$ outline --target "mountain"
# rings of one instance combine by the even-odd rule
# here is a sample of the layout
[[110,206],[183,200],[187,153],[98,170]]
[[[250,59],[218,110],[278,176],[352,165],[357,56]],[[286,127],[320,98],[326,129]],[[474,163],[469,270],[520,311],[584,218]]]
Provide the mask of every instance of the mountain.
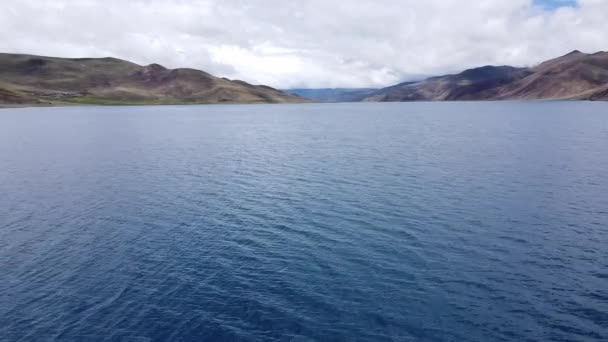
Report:
[[381,89],[366,97],[365,101],[389,102],[394,101],[447,101],[470,100],[608,100],[608,52],[600,52],[592,54],[586,54],[579,51],[574,51],[566,55],[544,62],[533,68],[519,68],[508,66],[487,66],[466,70],[458,74],[434,77],[415,83],[405,83]]
[[395,101],[430,101],[482,100],[490,98],[496,95],[493,90],[501,86],[526,77],[530,74],[530,70],[523,68],[518,68],[507,66],[486,66],[467,70],[459,74],[434,77],[429,78],[421,82],[413,83],[405,83],[395,86],[382,89],[365,99],[368,101],[380,101],[384,102]]
[[373,93],[379,89],[373,88],[322,88],[316,89],[299,88],[295,89],[285,89],[284,91],[290,94],[295,95],[316,101],[317,102],[357,102],[373,94]]
[[528,77],[503,87],[497,99],[519,99],[523,100],[544,99],[567,99],[578,100],[582,99],[597,100],[608,100],[607,92],[608,88],[608,52],[600,52],[592,54],[586,54],[579,51],[573,51],[567,55],[544,62],[530,70],[534,72]]
[[608,100],[608,51],[590,54],[574,51],[563,56],[549,60],[529,69],[509,66],[485,66],[466,70],[457,74],[433,77],[417,82],[406,82],[382,89],[360,88],[310,89],[290,89],[285,92],[262,85],[252,85],[242,81],[215,77],[203,71],[185,68],[169,69],[157,64],[144,66],[114,58],[82,58],[74,59],[0,53],[0,104],[28,105],[33,104],[179,104],[212,103],[286,103],[309,102],[306,98],[321,102],[387,101],[439,101],[486,100]]
[[0,53],[0,104],[64,104],[69,103],[92,104],[183,104],[206,103],[285,103],[308,102],[308,100],[262,85],[252,85],[242,81],[216,77],[199,70],[182,68],[178,69],[169,69],[157,64],[143,66],[130,62],[114,58],[80,58],[74,59]]

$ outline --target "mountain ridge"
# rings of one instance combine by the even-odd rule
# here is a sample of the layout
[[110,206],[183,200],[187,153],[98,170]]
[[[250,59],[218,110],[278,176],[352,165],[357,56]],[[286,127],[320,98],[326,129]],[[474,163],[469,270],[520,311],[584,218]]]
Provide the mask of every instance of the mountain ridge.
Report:
[[467,69],[459,73],[430,77],[420,81],[405,82],[379,89],[361,88],[290,89],[280,90],[264,85],[253,85],[243,81],[216,77],[204,71],[188,68],[169,69],[159,64],[140,65],[129,61],[112,57],[92,58],[65,58],[19,54],[0,53],[0,105],[43,105],[96,104],[121,105],[231,103],[295,103],[315,101],[322,102],[360,102],[450,101],[509,100],[608,100],[608,52],[601,51],[590,54],[575,50],[562,56],[545,61],[533,67],[494,66],[490,65]]
[[430,77],[420,82],[412,83],[404,83],[383,88],[366,97],[358,100],[370,102],[436,101],[513,100],[608,100],[608,52],[599,51],[591,55],[575,50],[565,55],[545,61],[534,67],[528,68],[521,68],[509,66],[484,66],[465,70],[461,73],[441,76]]
[[311,102],[307,100],[264,85],[253,85],[243,81],[216,77],[204,71],[188,68],[169,69],[159,64],[140,65],[132,62],[112,57],[92,58],[66,58],[18,54],[0,53],[0,104],[27,105],[80,104],[173,104],[220,103],[288,103]]

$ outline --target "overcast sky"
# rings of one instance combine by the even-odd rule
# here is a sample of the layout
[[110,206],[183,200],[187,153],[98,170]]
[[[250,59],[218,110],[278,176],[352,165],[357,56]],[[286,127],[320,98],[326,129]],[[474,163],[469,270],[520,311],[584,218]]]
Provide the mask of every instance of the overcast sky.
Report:
[[439,74],[487,64],[531,65],[576,49],[586,52],[608,50],[608,0],[297,0],[56,0],[0,0],[0,51],[68,57],[113,56],[144,64],[155,62],[171,67],[194,67],[216,75],[284,88],[291,87],[349,87],[384,86],[429,75]]

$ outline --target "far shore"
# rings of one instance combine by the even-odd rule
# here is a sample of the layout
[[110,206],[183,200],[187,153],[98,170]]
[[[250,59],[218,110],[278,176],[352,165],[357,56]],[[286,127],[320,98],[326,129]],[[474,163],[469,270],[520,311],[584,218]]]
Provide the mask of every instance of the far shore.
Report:
[[142,107],[175,106],[193,106],[226,105],[285,105],[328,104],[352,104],[357,103],[361,104],[400,103],[473,103],[526,103],[549,102],[593,102],[608,103],[606,100],[581,100],[559,99],[535,99],[533,100],[472,100],[450,101],[397,101],[375,102],[312,102],[290,103],[265,103],[259,102],[247,103],[237,102],[231,103],[227,102],[223,103],[157,103],[153,104],[123,103],[118,103],[114,104],[108,103],[103,104],[69,103],[35,104],[0,104],[0,109],[44,108],[79,107]]

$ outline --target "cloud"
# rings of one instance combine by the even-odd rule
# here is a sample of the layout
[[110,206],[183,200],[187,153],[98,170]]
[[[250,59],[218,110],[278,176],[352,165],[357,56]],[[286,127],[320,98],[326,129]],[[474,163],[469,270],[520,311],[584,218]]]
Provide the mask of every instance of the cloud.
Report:
[[156,62],[172,67],[190,67],[202,69],[217,75],[280,87],[342,87],[383,86],[423,76],[457,71],[469,67],[488,64],[531,65],[574,49],[592,52],[608,49],[608,28],[604,17],[608,10],[608,0],[579,0],[575,7],[570,0],[559,5],[560,0],[356,0],[310,0],[290,1],[268,0],[103,0],[3,0],[0,16],[0,51],[72,57],[95,56],[113,56],[145,64]]

